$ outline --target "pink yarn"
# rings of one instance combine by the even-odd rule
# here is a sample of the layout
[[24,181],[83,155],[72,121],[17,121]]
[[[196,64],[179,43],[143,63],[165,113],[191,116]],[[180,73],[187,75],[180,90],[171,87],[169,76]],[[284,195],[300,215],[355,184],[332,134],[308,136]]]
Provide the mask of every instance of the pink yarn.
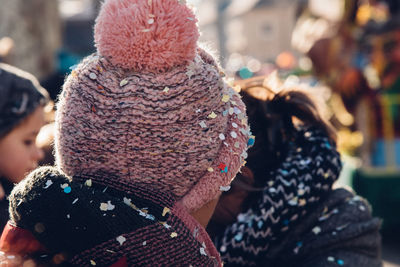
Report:
[[185,5],[176,0],[111,0],[104,3],[95,25],[95,40],[97,49],[99,54],[108,58],[114,65],[138,71],[143,70],[165,70],[174,66],[183,65],[194,59],[199,33],[196,24],[197,20],[191,10]]

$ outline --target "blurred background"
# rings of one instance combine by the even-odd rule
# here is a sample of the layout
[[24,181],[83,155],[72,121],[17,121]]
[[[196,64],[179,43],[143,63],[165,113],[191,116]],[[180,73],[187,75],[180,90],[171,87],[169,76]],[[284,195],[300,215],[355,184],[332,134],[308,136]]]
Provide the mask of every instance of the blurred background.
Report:
[[[270,75],[268,82],[272,86],[300,84],[323,98],[327,105],[326,114],[339,131],[339,148],[343,156],[344,168],[338,185],[351,187],[359,194],[368,199],[372,206],[374,215],[383,219],[382,228],[385,266],[400,266],[400,0],[186,0],[195,7],[202,33],[201,41],[216,53],[228,76],[238,80],[264,75]],[[0,0],[0,61],[15,65],[36,75],[55,101],[65,77],[82,58],[94,52],[93,33],[94,20],[101,5],[101,0]],[[51,163],[51,127],[47,127],[38,138],[48,149],[50,156],[45,163]]]

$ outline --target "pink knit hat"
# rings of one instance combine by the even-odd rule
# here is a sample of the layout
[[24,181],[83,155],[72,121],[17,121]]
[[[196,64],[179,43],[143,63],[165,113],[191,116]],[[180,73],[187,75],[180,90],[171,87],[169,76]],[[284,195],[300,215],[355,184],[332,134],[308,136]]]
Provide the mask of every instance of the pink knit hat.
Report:
[[121,190],[125,185],[150,186],[162,192],[172,192],[175,197],[190,212],[198,209],[229,188],[229,184],[244,163],[250,133],[245,112],[245,107],[237,93],[225,83],[218,65],[212,57],[197,45],[199,35],[195,15],[181,0],[106,0],[96,21],[95,34],[97,53],[85,59],[67,78],[57,108],[56,158],[58,167],[69,176],[92,175],[95,179],[114,177],[113,186]]

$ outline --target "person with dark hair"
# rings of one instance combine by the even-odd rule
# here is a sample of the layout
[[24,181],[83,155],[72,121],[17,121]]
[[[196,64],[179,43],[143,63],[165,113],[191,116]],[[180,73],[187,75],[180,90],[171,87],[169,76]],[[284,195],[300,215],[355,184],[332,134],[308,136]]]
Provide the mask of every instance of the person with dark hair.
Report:
[[247,165],[232,183],[232,189],[221,196],[208,228],[226,266],[311,266],[315,267],[324,266],[381,266],[380,253],[380,219],[372,218],[368,204],[365,200],[344,189],[332,190],[332,185],[339,175],[342,167],[340,157],[335,144],[336,137],[334,128],[322,117],[316,101],[304,90],[287,88],[275,92],[263,85],[263,77],[242,82],[242,95],[248,111],[249,122],[256,137],[254,146],[248,152]]
[[8,197],[14,185],[23,179],[26,174],[36,168],[39,160],[43,159],[43,151],[36,146],[36,138],[40,129],[45,124],[44,113],[44,107],[49,98],[47,93],[33,76],[21,70],[6,64],[0,63],[0,168],[0,183],[2,188],[0,206],[0,229],[2,230],[7,222],[8,218]]

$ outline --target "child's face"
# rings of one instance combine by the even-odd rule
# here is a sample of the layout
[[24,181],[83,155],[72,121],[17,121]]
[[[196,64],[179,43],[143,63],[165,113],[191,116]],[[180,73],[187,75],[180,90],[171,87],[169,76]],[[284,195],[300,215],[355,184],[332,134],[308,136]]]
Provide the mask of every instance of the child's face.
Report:
[[0,140],[0,175],[5,178],[14,183],[20,182],[26,174],[36,168],[39,160],[43,158],[44,154],[43,151],[36,146],[36,137],[40,129],[45,124],[44,107],[38,107],[37,109],[7,135]]

